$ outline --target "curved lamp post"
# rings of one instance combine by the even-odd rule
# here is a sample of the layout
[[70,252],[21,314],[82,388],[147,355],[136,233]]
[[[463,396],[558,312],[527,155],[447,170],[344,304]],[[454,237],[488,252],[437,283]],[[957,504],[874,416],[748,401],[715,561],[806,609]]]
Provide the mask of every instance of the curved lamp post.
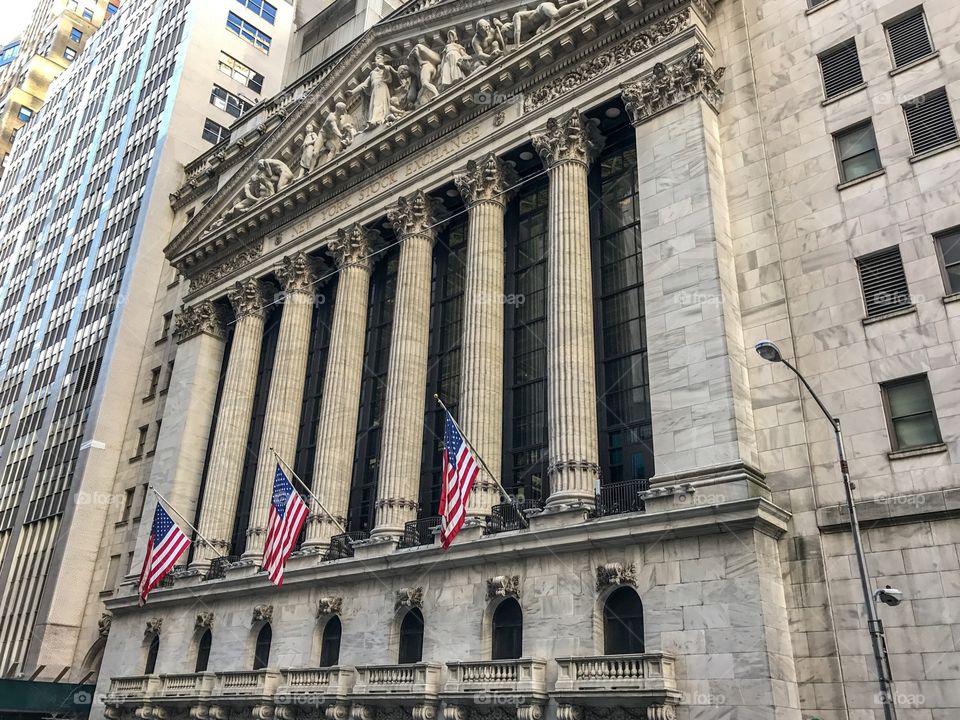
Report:
[[[885,720],[896,720],[896,712],[893,695],[889,662],[882,623],[877,614],[875,600],[882,592],[884,598],[891,595],[882,591],[872,592],[862,542],[861,533],[852,492],[852,486],[842,438],[840,420],[831,414],[798,369],[784,359],[779,349],[773,342],[762,340],[755,345],[756,352],[766,361],[783,364],[795,374],[830,422],[834,430],[848,510],[851,533],[853,537],[870,636],[877,669],[880,691],[879,699],[883,707]],[[895,603],[883,600],[889,604],[899,604],[899,593]]]

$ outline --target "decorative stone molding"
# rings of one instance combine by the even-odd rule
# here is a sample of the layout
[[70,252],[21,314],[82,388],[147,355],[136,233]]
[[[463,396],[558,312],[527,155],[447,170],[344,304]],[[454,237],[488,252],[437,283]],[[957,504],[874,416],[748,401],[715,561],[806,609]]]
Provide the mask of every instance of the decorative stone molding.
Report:
[[145,624],[145,635],[159,635],[161,631],[163,623],[163,618],[154,617],[147,620]]
[[279,280],[284,293],[288,294],[295,293],[303,293],[308,294],[312,293],[312,287],[316,279],[312,259],[304,252],[298,252],[291,256],[282,257],[280,264],[276,266],[274,271]]
[[520,577],[517,575],[510,576],[500,575],[487,580],[487,590],[486,597],[488,602],[500,598],[504,598],[508,597],[519,598],[520,590]]
[[445,213],[439,200],[431,197],[422,191],[418,191],[408,197],[400,197],[396,206],[387,211],[387,219],[395,229],[398,236],[403,238],[413,236],[426,236],[432,240],[435,235],[434,226],[441,220]]
[[412,588],[403,588],[396,591],[395,604],[395,611],[404,608],[423,608],[423,587],[419,586]]
[[551,168],[563,162],[576,162],[588,166],[602,149],[604,142],[598,127],[598,121],[591,119],[585,119],[577,108],[569,111],[559,118],[549,118],[543,132],[532,136],[532,140],[534,147],[547,167]]
[[630,38],[611,49],[598,54],[591,54],[587,60],[535,90],[524,95],[524,111],[528,112],[559,99],[590,80],[616,68],[625,62],[643,53],[686,28],[689,24],[690,8],[685,8],[680,12],[662,20],[652,27],[632,34]]
[[235,254],[228,257],[222,262],[212,268],[197,275],[191,282],[190,288],[191,292],[195,292],[240,269],[249,265],[261,256],[264,242],[260,239],[254,243],[240,250]]
[[454,182],[459,192],[469,206],[481,202],[495,202],[504,206],[507,200],[506,193],[507,188],[519,181],[517,175],[513,167],[491,152],[480,161],[470,160],[467,164],[466,173],[454,176]]
[[580,706],[565,704],[558,704],[556,711],[557,720],[583,720],[584,714],[582,709]]
[[195,621],[195,629],[211,629],[214,618],[214,613],[210,611],[201,611],[196,614]]
[[615,562],[597,566],[596,571],[596,590],[599,592],[608,587],[615,585],[636,585],[636,569],[634,563],[627,565]]
[[368,269],[371,263],[369,256],[371,249],[379,240],[380,236],[377,231],[366,228],[358,223],[354,223],[351,227],[339,229],[337,235],[328,246],[339,269],[348,266],[355,266]]
[[646,708],[646,720],[675,720],[677,716],[676,713],[676,706],[668,704],[666,705],[653,705]]
[[112,614],[106,612],[101,614],[101,616],[98,621],[98,636],[104,638],[108,636],[111,628],[112,620]]
[[703,97],[714,110],[718,110],[724,92],[719,84],[726,68],[713,69],[705,55],[703,46],[698,44],[681,58],[669,64],[657,63],[650,73],[636,82],[622,86],[623,99],[632,123],[637,125],[666,110],[695,97]]
[[343,598],[338,596],[320,598],[318,602],[316,617],[319,618],[331,615],[339,615],[342,610]]
[[227,291],[227,297],[238,319],[246,315],[263,314],[266,304],[263,284],[255,278],[249,278],[243,281],[239,281]]
[[273,615],[273,605],[267,604],[261,604],[254,607],[252,617],[252,623],[261,622],[268,622],[272,621]]
[[222,312],[211,300],[204,300],[194,305],[188,306],[182,306],[176,317],[174,336],[178,344],[201,334],[208,334],[221,339],[226,335]]

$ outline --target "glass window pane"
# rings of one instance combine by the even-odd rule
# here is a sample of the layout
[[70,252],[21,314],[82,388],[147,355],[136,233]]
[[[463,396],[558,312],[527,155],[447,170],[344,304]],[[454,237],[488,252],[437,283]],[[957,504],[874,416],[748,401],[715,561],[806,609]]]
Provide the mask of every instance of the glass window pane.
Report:
[[924,414],[894,421],[898,449],[905,449],[940,443],[938,431],[932,414]]
[[897,418],[918,413],[931,412],[930,395],[924,379],[917,380],[891,386],[887,388],[890,411],[893,418]]

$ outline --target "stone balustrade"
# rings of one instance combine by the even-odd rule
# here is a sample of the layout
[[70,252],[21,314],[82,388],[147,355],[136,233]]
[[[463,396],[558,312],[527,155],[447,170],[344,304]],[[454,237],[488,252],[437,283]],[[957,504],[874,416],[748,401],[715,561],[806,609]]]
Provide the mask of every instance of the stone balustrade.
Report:
[[561,708],[622,706],[627,703],[648,708],[648,716],[670,718],[680,697],[675,674],[675,662],[672,656],[659,653],[556,658],[558,674],[552,695]]
[[162,700],[191,699],[209,697],[213,691],[217,676],[212,672],[201,672],[197,673],[160,675],[160,689],[158,695]]
[[356,667],[356,680],[353,691],[353,697],[386,695],[391,696],[429,696],[435,698],[439,690],[441,666],[439,664],[422,662],[413,664],[362,666]]
[[546,660],[534,658],[447,663],[447,679],[441,697],[446,705],[444,715],[447,720],[470,720],[475,714],[475,706],[492,706],[502,709],[515,710],[518,720],[535,720],[543,716],[543,709],[547,699],[546,684]]
[[282,680],[274,695],[274,701],[277,706],[278,716],[285,717],[294,713],[288,712],[296,707],[309,706],[327,709],[327,715],[334,719],[345,720],[349,714],[349,696],[354,684],[354,668],[334,666],[322,668],[293,668],[282,670]]

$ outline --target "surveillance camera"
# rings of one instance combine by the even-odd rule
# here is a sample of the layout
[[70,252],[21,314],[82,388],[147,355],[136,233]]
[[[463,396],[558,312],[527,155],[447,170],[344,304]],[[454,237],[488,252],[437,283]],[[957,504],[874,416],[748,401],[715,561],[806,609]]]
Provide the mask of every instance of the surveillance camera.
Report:
[[903,592],[888,585],[881,589],[877,589],[874,594],[875,599],[889,606],[894,607],[901,603]]

